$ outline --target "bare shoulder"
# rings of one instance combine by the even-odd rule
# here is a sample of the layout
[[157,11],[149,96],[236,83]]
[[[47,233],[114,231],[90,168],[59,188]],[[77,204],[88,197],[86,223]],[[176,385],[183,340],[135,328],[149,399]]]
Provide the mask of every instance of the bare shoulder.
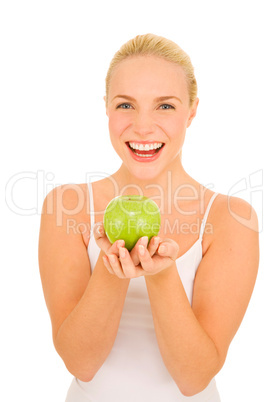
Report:
[[243,262],[249,266],[254,271],[258,269],[259,251],[259,242],[258,219],[257,214],[253,207],[246,201],[240,198],[219,194],[216,199],[215,205],[211,219],[213,230],[212,240],[205,255],[208,253],[208,258],[219,258],[220,261],[231,259],[233,266],[238,266]]
[[249,236],[258,237],[258,219],[257,214],[253,207],[246,201],[241,198],[219,194],[218,195],[215,201],[215,207],[213,210],[212,220],[214,233],[214,242],[219,237],[228,237],[231,235],[233,239],[236,235],[242,236]]
[[73,214],[77,215],[84,212],[88,203],[88,192],[87,183],[82,184],[64,184],[56,187],[48,193],[44,201],[43,208],[43,213],[52,214],[61,211],[64,213],[69,215]]
[[64,228],[67,232],[72,231],[81,233],[85,237],[87,236],[90,230],[90,216],[87,184],[64,184],[56,187],[48,193],[43,203],[42,218],[51,221],[53,220],[55,225],[59,228]]

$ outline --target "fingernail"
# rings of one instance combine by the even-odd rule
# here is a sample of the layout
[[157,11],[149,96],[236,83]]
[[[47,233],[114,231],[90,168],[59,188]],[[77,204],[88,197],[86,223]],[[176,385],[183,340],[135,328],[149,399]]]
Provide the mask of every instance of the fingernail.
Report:
[[139,252],[141,256],[142,254],[142,257],[145,253],[145,249],[143,245],[139,245]]
[[121,258],[125,258],[126,256],[126,252],[125,248],[121,247],[119,249],[120,256]]
[[159,244],[160,240],[160,237],[155,237],[154,239],[154,243],[155,245]]
[[158,251],[161,253],[165,253],[166,251],[166,246],[162,245],[161,244]]
[[143,236],[141,240],[141,244],[147,247],[148,241],[148,236]]
[[101,237],[104,233],[104,230],[101,224],[100,223],[97,227],[97,232]]
[[117,243],[117,247],[119,248],[124,246],[124,240],[118,240]]

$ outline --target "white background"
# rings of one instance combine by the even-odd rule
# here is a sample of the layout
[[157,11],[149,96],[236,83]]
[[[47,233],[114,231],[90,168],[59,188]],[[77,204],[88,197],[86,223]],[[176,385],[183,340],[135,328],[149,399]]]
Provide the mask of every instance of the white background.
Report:
[[154,0],[116,1],[17,1],[7,0],[0,3],[0,62],[1,187],[1,280],[0,284],[1,308],[1,378],[0,399],[7,401],[26,400],[30,402],[63,402],[72,377],[53,348],[50,322],[43,296],[38,267],[38,237],[41,206],[46,193],[58,184],[85,182],[88,172],[111,173],[120,166],[120,161],[110,145],[103,99],[105,75],[112,56],[125,41],[137,35],[150,32],[164,36],[176,42],[191,56],[199,86],[200,103],[197,117],[188,132],[183,153],[184,168],[197,180],[219,192],[236,195],[250,202],[259,214],[260,228],[261,257],[258,279],[246,316],[230,348],[225,366],[217,377],[218,386],[223,402],[252,401],[262,402],[267,400],[267,290],[267,221],[265,225],[267,197],[267,163],[266,159],[268,127],[267,120],[267,34],[266,1],[161,1]]

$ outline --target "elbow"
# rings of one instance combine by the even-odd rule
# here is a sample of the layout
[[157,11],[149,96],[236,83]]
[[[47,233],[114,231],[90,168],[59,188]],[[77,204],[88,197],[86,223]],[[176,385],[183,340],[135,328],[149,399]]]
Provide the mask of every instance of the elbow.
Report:
[[208,383],[201,385],[201,384],[193,386],[193,384],[189,385],[180,385],[179,388],[182,395],[186,397],[190,397],[195,396],[200,393],[208,386],[210,381]]
[[205,379],[197,378],[194,381],[193,377],[192,380],[188,382],[185,381],[184,383],[177,384],[179,389],[183,396],[188,397],[196,396],[198,394],[205,390],[208,386],[214,377],[214,376],[211,375]]
[[223,364],[218,361],[215,365],[208,370],[202,371],[200,370],[195,372],[189,373],[188,377],[183,379],[185,380],[176,382],[179,389],[183,396],[187,397],[191,397],[196,395],[200,393],[205,390],[216,375],[220,370]]
[[83,382],[88,382],[92,381],[97,371],[98,370],[94,370],[88,362],[83,361],[70,358],[68,359],[61,356],[62,359],[69,373],[78,379]]
[[54,338],[54,345],[56,350],[58,354],[61,358],[65,366],[69,373],[78,379],[84,382],[91,382],[94,377],[96,373],[88,362],[89,359],[86,360],[81,358],[80,359],[77,357],[77,353],[70,353],[70,349],[67,349],[68,353]]
[[75,377],[79,380],[83,382],[89,382],[93,380],[94,376],[91,372],[86,370],[84,371],[80,370],[82,369],[73,369],[75,368],[68,366],[65,362],[65,365],[68,371]]

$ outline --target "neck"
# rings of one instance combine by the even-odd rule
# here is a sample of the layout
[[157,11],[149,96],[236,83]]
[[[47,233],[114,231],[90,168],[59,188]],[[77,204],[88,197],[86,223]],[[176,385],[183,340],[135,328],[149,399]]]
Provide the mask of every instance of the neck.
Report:
[[139,194],[156,200],[159,199],[174,199],[174,197],[192,197],[197,195],[200,191],[200,184],[187,174],[182,165],[181,159],[177,159],[176,162],[175,167],[170,165],[167,169],[163,171],[157,176],[150,178],[137,177],[131,174],[131,173],[123,163],[118,171],[112,175],[117,183],[121,195]]

